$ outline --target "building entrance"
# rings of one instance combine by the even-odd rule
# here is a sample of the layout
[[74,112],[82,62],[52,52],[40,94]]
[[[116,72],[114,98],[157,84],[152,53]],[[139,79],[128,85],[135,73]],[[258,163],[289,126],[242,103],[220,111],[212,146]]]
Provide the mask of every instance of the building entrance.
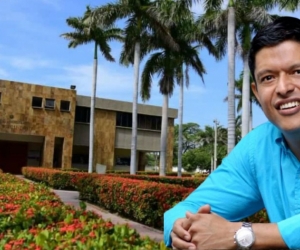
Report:
[[26,142],[20,142],[4,141],[0,141],[0,168],[6,173],[17,174],[21,174],[21,169],[22,167],[27,165],[27,161],[28,143]]

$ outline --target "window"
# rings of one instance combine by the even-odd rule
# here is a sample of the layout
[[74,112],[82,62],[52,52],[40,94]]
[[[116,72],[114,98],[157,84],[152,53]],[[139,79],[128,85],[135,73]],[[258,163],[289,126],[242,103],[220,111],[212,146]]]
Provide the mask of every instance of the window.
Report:
[[[153,116],[147,115],[138,114],[138,128],[142,129],[155,130],[161,130],[161,117],[157,116]],[[130,113],[121,112],[117,112],[117,117],[116,126],[125,127],[132,127],[132,114]]]
[[90,122],[90,108],[88,107],[76,106],[75,117],[75,122],[79,122],[88,123]]
[[42,108],[42,106],[43,98],[39,97],[37,97],[33,96],[32,99],[32,107],[35,108]]
[[60,107],[60,111],[68,111],[69,113],[70,109],[70,101],[61,100]]
[[116,157],[116,165],[130,166],[130,157]]
[[89,156],[90,155],[80,154],[73,154],[72,159],[72,163],[77,164],[88,164]]
[[155,116],[143,115],[139,114],[138,117],[138,128],[144,129],[155,130],[161,130],[161,117]]
[[121,112],[117,112],[117,117],[116,126],[127,127],[132,127],[132,114],[130,113]]
[[46,98],[45,103],[45,108],[48,109],[54,109],[55,107],[55,100],[54,99],[50,99]]

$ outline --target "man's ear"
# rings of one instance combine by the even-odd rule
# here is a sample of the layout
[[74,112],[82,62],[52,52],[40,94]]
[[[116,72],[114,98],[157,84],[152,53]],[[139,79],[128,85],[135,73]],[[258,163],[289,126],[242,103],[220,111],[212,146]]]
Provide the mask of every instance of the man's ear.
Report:
[[252,82],[251,84],[251,88],[257,100],[260,102],[258,93],[257,86],[255,82]]

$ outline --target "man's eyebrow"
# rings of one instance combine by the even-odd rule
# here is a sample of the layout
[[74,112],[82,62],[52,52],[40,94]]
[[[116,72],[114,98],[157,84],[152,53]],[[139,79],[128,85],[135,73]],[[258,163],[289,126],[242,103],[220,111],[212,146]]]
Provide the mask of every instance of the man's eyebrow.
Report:
[[296,69],[296,68],[300,68],[300,63],[296,63],[292,65],[289,67],[289,70]]
[[[273,73],[273,71],[268,69],[263,69],[265,70],[262,70],[258,72],[256,77],[257,79],[257,80],[263,75],[267,73]],[[300,67],[300,64],[299,65]]]
[[[257,73],[257,74],[256,78],[258,79],[263,75],[268,73],[272,73],[275,72],[269,69],[265,69],[260,71]],[[300,69],[300,63],[296,63],[288,67],[288,70],[292,70],[298,68]]]

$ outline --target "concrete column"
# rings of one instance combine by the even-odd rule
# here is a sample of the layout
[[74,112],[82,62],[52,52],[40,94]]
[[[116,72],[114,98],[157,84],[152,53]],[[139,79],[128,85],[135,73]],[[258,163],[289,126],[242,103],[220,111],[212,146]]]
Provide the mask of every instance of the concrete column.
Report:
[[73,142],[73,138],[66,138],[65,136],[63,144],[62,159],[62,167],[63,169],[67,168],[71,168],[72,166],[72,160]]
[[45,136],[44,141],[43,154],[42,167],[47,167],[51,168],[53,167],[53,163],[54,145],[54,140],[55,142],[54,136]]

